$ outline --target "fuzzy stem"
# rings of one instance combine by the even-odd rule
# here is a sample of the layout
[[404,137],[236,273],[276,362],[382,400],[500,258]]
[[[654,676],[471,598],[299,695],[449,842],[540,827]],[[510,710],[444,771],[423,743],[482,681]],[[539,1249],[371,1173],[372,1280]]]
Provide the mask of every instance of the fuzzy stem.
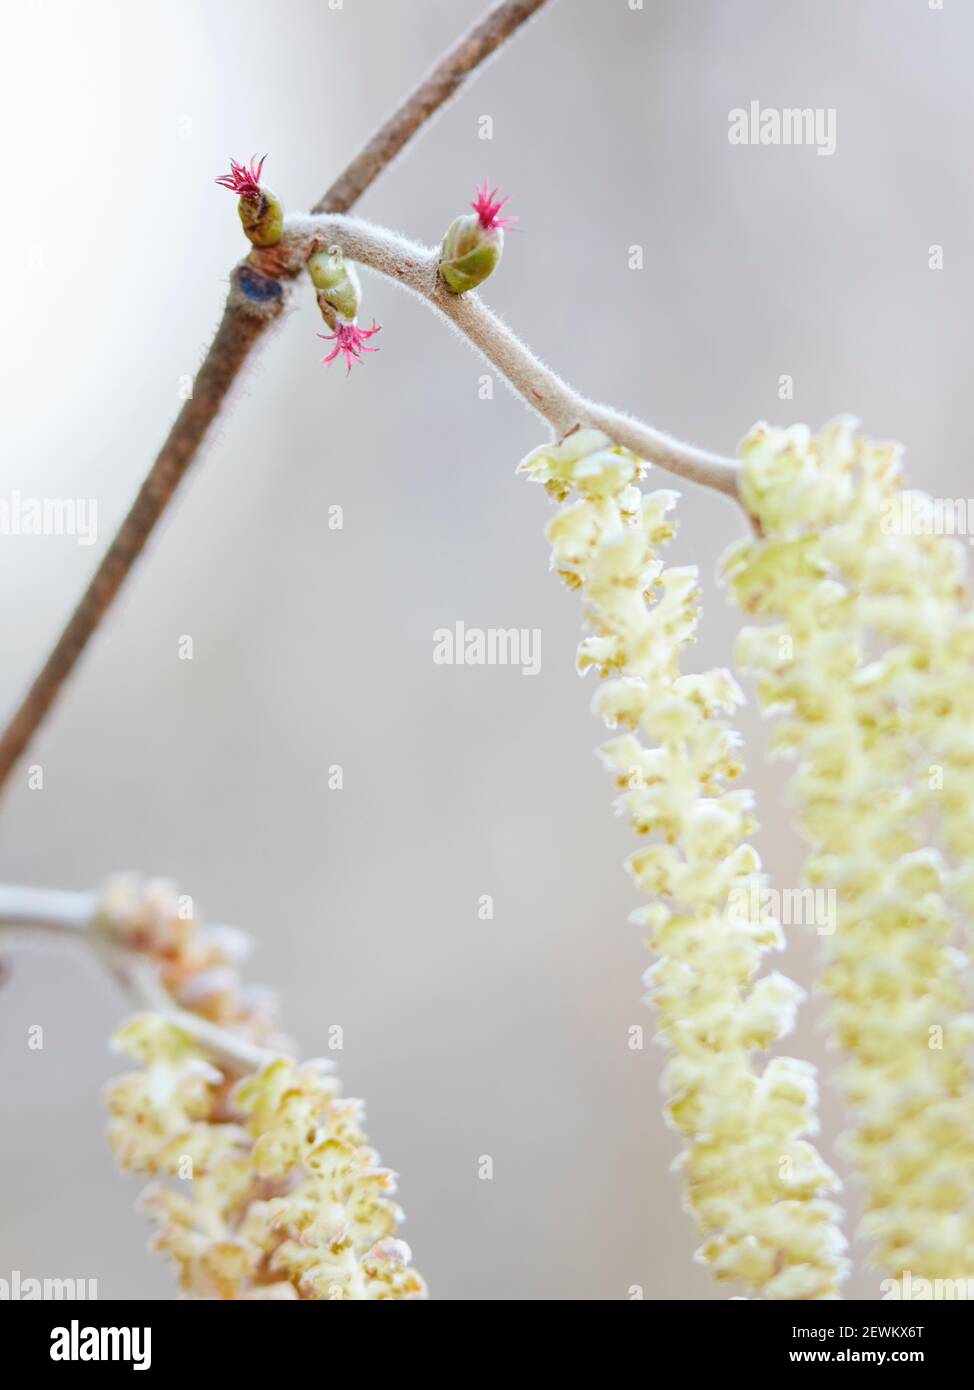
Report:
[[194,1038],[214,1061],[231,1070],[241,1073],[257,1070],[282,1054],[264,1048],[176,1006],[159,981],[157,973],[138,953],[109,941],[93,928],[98,899],[97,894],[0,884],[0,931],[29,936],[41,935],[75,940],[91,948],[98,959],[118,983],[135,1009],[160,1013],[170,1022]]
[[597,427],[642,458],[685,479],[720,492],[738,502],[736,461],[682,442],[626,414],[586,399],[543,363],[509,327],[473,292],[454,294],[445,287],[438,274],[438,253],[391,232],[358,219],[330,216],[297,216],[285,219],[285,251],[274,250],[292,266],[295,260],[303,262],[320,244],[338,244],[346,256],[396,281],[420,297],[452,323],[504,377],[514,392],[548,423],[558,438],[579,426]]
[[[242,292],[239,267],[234,275],[221,324],[195,379],[192,396],[185,402],[136,499],[58,640],[0,739],[0,785],[2,789],[39,728],[167,508],[181,480],[197,456],[256,344],[281,314],[286,298],[280,286],[276,295],[255,298]],[[457,91],[467,77],[542,7],[546,0],[502,0],[462,37],[401,105],[316,203],[314,212],[345,213],[427,121]]]
[[60,935],[78,936],[89,927],[96,905],[95,895],[90,893],[0,884],[0,928],[27,931],[49,930]]

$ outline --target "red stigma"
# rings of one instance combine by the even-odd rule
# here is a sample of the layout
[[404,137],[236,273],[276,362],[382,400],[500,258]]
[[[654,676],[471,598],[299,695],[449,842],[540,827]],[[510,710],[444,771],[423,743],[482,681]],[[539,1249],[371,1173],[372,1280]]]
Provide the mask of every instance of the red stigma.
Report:
[[344,353],[349,373],[353,364],[362,362],[361,352],[376,352],[380,349],[365,346],[366,341],[381,330],[381,326],[377,325],[373,319],[370,329],[360,329],[356,324],[339,323],[336,332],[330,335],[317,334],[320,339],[336,342],[334,349],[321,361],[327,365]]
[[258,162],[255,154],[251,159],[249,167],[231,159],[231,172],[216,179],[215,182],[242,197],[255,198],[260,197],[260,177],[266,154]]
[[487,231],[496,229],[503,230],[511,226],[516,219],[498,215],[503,207],[509,200],[509,195],[499,199],[497,197],[498,189],[489,191],[486,179],[483,186],[476,190],[476,200],[470,205],[477,214],[482,228]]

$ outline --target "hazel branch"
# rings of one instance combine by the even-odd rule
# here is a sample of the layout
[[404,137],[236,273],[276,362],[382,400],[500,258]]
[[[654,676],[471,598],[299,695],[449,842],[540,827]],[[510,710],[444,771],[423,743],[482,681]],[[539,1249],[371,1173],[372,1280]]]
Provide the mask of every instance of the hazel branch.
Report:
[[[195,379],[191,398],[185,402],[132,506],[45,663],[0,738],[0,784],[2,788],[41,725],[166,510],[186,472],[193,463],[257,343],[280,316],[287,298],[279,280],[256,277],[247,266],[235,269],[221,324]],[[332,184],[315,206],[314,212],[345,213],[428,120],[460,87],[466,78],[542,7],[546,0],[503,0],[453,46]]]
[[304,215],[285,219],[283,240],[268,253],[255,252],[250,262],[276,262],[291,275],[324,243],[340,246],[345,256],[384,275],[416,294],[444,317],[502,374],[514,392],[550,425],[557,438],[580,426],[598,428],[645,460],[690,481],[718,491],[738,502],[736,461],[679,441],[636,418],[586,399],[535,356],[523,341],[473,292],[452,294],[438,275],[439,252],[356,218]]
[[509,0],[494,6],[477,25],[461,37],[348,166],[311,210],[314,214],[347,212],[415,134],[460,88],[468,77],[529,19],[542,7],[546,0]]

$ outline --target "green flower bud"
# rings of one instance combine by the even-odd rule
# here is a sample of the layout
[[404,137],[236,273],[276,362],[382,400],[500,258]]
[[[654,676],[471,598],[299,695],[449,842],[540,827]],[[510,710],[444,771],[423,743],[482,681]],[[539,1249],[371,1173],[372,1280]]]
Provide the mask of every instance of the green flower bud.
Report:
[[472,203],[473,213],[459,216],[452,223],[443,240],[439,268],[440,276],[451,291],[458,294],[471,290],[483,282],[493,271],[500,261],[503,251],[505,226],[510,224],[511,218],[498,216],[507,199],[496,200],[496,190],[489,194],[486,182],[478,191],[476,201]]
[[317,291],[318,303],[324,318],[331,328],[335,328],[338,315],[347,322],[353,322],[358,314],[361,301],[361,287],[355,267],[346,261],[340,246],[331,246],[312,255],[308,262],[308,269]]
[[475,214],[468,214],[456,218],[444,237],[439,268],[440,275],[450,290],[459,294],[475,288],[489,276],[500,261],[503,247],[503,234],[484,233]]
[[238,213],[245,234],[252,244],[258,247],[269,247],[278,243],[282,237],[284,213],[281,203],[271,191],[262,187],[257,197],[240,197],[238,201]]
[[333,331],[338,329],[338,315],[335,308],[328,302],[325,291],[319,290],[316,293],[319,309],[325,322]]
[[216,179],[215,182],[238,196],[238,211],[245,235],[256,247],[269,247],[275,245],[281,240],[283,228],[283,208],[276,196],[260,184],[261,172],[266,156],[257,161],[254,155],[249,165],[240,164],[231,159],[231,172]]

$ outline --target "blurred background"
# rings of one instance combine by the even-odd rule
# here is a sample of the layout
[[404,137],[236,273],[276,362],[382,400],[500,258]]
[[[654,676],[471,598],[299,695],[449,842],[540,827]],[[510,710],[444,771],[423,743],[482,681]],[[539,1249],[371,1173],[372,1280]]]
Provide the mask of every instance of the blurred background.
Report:
[[[639,901],[620,864],[633,843],[592,749],[604,736],[573,667],[580,608],[547,569],[547,497],[513,470],[547,432],[501,384],[484,400],[484,365],[418,302],[369,275],[363,314],[383,324],[379,353],[350,375],[320,367],[319,318],[309,290],[270,341],[0,807],[0,878],[13,882],[88,889],[120,867],[173,877],[208,915],[254,933],[248,977],[280,992],[282,1024],[315,1056],[339,1023],[346,1092],[367,1098],[369,1134],[400,1177],[406,1236],[435,1297],[474,1299],[676,1299],[726,1297],[691,1258],[697,1242],[670,1167],[679,1146],[661,1119],[660,1052],[639,995],[648,957],[626,915]],[[578,388],[724,453],[756,419],[817,424],[844,410],[908,446],[913,478],[938,496],[968,495],[974,213],[967,159],[974,134],[969,68],[974,8],[948,0],[654,0],[554,0],[369,191],[358,212],[433,244],[485,176],[509,193],[520,223],[485,297]],[[97,545],[68,536],[0,536],[0,701],[10,710],[67,616],[158,448],[221,312],[229,268],[244,250],[232,198],[212,182],[230,160],[268,151],[265,179],[292,211],[306,208],[448,43],[485,8],[481,0],[194,0],[22,0],[8,15],[5,164],[2,496],[96,499]],[[174,1283],[130,1207],[140,1184],[117,1176],[105,1144],[101,1086],[119,1068],[106,1043],[126,1004],[86,958],[23,948],[0,995],[0,1276],[97,1278],[100,1297],[172,1298]],[[698,662],[728,664],[737,620],[713,582],[717,558],[742,525],[726,500],[686,487],[673,560],[701,565],[708,601]],[[541,672],[433,664],[433,631],[455,624],[541,629]],[[731,146],[727,113],[749,105],[835,109],[836,149]],[[801,855],[782,807],[783,768],[764,766],[765,731],[751,707],[743,716],[764,828],[757,843],[781,887],[795,884]],[[832,1066],[814,998],[786,1049]],[[779,968],[812,985],[818,940],[799,927]],[[825,1076],[822,1142],[832,1161],[842,1112]],[[850,1296],[877,1297],[878,1275],[858,1272]],[[645,1050],[629,1049],[632,1025],[646,1028]],[[42,766],[43,789],[28,788],[29,763]],[[26,1046],[34,1024],[44,1027],[43,1051]],[[478,1178],[480,1156],[493,1157],[493,1181]]]

